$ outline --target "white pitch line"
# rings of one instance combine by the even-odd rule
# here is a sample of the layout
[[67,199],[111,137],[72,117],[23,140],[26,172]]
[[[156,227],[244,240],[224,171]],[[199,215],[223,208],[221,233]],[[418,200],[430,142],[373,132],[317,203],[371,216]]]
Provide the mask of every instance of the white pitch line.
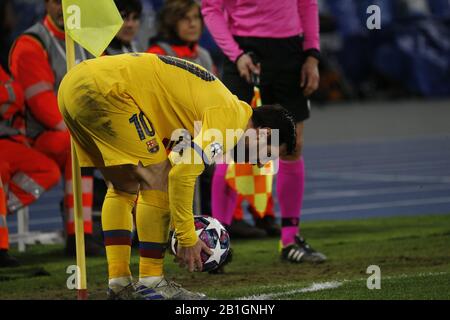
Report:
[[[424,273],[420,273],[413,275],[409,274],[402,274],[395,276],[386,276],[384,277],[382,276],[381,280],[401,279],[408,278],[418,277],[422,278],[423,277],[436,276],[445,275],[449,273],[447,272],[426,272]],[[366,278],[362,278],[359,280],[366,280]]]
[[308,208],[302,210],[302,215],[306,215],[324,213],[330,213],[346,211],[351,211],[364,210],[384,208],[399,207],[412,206],[432,204],[450,203],[450,197],[441,197],[437,198],[420,199],[408,200],[396,201],[373,203],[369,203],[353,205],[335,206],[326,207]]
[[310,286],[305,288],[297,289],[282,292],[263,294],[237,298],[239,300],[271,300],[283,296],[296,294],[301,293],[313,292],[325,290],[334,289],[340,287],[344,282],[332,281],[334,282],[314,283]]
[[[320,283],[314,283],[310,286],[305,288],[301,288],[293,289],[288,291],[280,292],[271,292],[263,294],[257,295],[246,296],[237,298],[237,300],[272,300],[284,296],[302,293],[317,292],[317,291],[328,290],[337,288],[341,286],[345,283],[352,282],[366,281],[368,278],[360,278],[351,280],[345,279],[338,281],[332,281]],[[381,280],[404,279],[408,278],[425,277],[445,275],[449,272],[427,272],[429,273],[409,274],[402,274],[394,276],[382,276]],[[279,289],[283,289],[283,285],[278,285]],[[292,284],[286,286],[289,287],[293,286]]]

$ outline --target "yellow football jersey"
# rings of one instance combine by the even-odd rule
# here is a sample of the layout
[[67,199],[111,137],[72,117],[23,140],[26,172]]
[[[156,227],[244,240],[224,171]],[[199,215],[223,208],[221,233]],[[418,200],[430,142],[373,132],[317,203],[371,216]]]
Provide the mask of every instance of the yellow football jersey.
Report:
[[[169,158],[174,164],[169,174],[169,201],[174,223],[182,245],[194,245],[197,238],[191,222],[193,193],[196,178],[204,170],[204,165],[197,160],[211,161],[212,153],[219,151],[224,153],[234,147],[236,140],[231,143],[225,138],[227,129],[238,130],[245,130],[252,113],[251,107],[236,97],[214,76],[198,65],[176,58],[144,53],[133,53],[113,56],[107,56],[84,61],[75,67],[66,75],[61,84],[58,95],[59,107],[74,140],[81,166],[92,166],[99,167],[141,163],[145,166],[158,163],[167,159],[169,153],[176,143],[181,141],[180,136],[184,136],[181,146],[192,137],[191,149],[187,152],[171,154]],[[196,163],[190,163],[186,158],[190,159]]]

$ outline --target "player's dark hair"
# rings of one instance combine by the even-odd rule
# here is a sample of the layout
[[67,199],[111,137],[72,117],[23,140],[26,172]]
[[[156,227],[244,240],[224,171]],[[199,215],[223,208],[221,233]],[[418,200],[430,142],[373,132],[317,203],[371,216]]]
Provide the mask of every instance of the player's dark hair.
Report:
[[142,13],[142,5],[141,0],[114,0],[115,3],[117,8],[120,13],[124,12],[127,16],[128,15],[132,13],[135,13],[140,17]]
[[279,130],[279,141],[280,145],[286,144],[286,150],[288,155],[294,153],[296,145],[296,125],[294,119],[288,110],[287,110],[280,105],[276,104],[274,105],[265,105],[255,108],[251,117],[253,124],[255,128],[263,128],[265,127]]

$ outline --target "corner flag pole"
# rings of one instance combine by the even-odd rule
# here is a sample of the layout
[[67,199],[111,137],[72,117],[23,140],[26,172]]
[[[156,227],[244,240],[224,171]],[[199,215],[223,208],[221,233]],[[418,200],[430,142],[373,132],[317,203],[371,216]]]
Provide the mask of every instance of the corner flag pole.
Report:
[[[87,295],[86,262],[84,236],[84,223],[81,190],[81,179],[80,168],[73,139],[71,139],[72,176],[74,201],[74,221],[75,229],[76,249],[77,271],[77,292],[78,300],[87,300]],[[66,31],[65,37],[66,49],[66,56],[67,72],[75,66],[75,56],[74,41]]]
[[[66,53],[67,72],[75,66],[75,54],[74,41],[89,52],[96,57],[100,57],[111,41],[123,25],[123,20],[113,0],[62,0],[65,29]],[[80,168],[73,140],[71,138],[72,170],[74,205],[74,217],[76,244],[77,268],[77,280],[78,300],[87,300],[86,262],[84,238],[84,223],[82,207],[81,188],[81,181]]]

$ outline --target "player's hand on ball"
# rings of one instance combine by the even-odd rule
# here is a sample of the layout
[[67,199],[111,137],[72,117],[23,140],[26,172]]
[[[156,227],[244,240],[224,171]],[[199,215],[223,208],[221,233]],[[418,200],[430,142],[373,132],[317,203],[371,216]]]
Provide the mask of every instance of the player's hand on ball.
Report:
[[230,238],[228,233],[222,224],[211,216],[197,215],[194,218],[194,225],[198,239],[195,245],[190,247],[183,247],[179,245],[178,237],[176,231],[171,233],[169,243],[170,247],[170,251],[175,257],[174,262],[179,264],[182,268],[186,267],[190,271],[207,272],[218,268],[227,258],[230,247]]
[[204,251],[209,255],[212,255],[213,253],[207,245],[203,241],[199,239],[195,245],[190,247],[186,247],[178,246],[177,253],[177,257],[176,261],[178,262],[180,267],[184,267],[187,266],[187,269],[191,272],[197,271],[201,271],[203,267],[201,256],[201,252]]

